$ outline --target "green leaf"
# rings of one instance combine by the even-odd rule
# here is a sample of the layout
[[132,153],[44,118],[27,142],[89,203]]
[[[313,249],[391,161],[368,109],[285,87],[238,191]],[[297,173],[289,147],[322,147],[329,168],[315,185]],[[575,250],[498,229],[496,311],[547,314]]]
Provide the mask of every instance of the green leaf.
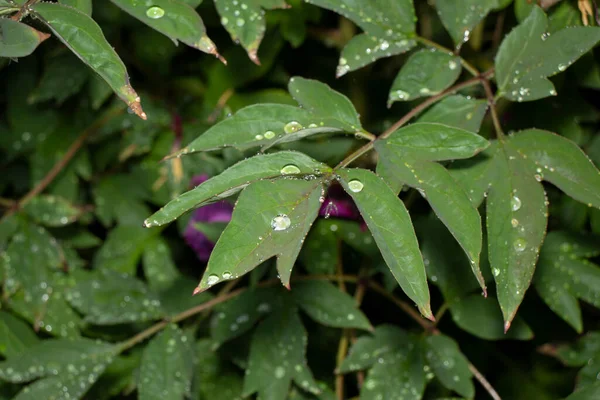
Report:
[[390,90],[388,101],[388,106],[397,101],[407,101],[426,96],[434,95],[451,86],[458,78],[462,70],[461,61],[459,57],[441,51],[424,49],[412,54],[406,62],[395,79]]
[[568,195],[579,201],[584,203],[591,207],[600,208],[600,172],[580,148],[570,140],[550,132],[531,129],[519,133],[510,139],[510,144],[516,148],[519,153],[527,157],[535,166],[535,173],[543,179],[555,185]]
[[176,279],[175,279],[172,285],[162,290],[158,294],[162,308],[166,314],[172,316],[211,300],[214,296],[209,292],[207,292],[194,296],[189,295],[191,294],[196,285],[196,279],[189,278],[186,276],[181,275]]
[[563,71],[600,41],[600,27],[572,27],[563,29],[548,35],[548,20],[541,8],[535,6],[529,16],[503,40],[495,60],[496,70],[496,76],[501,96],[513,101],[531,101],[557,94],[554,85],[547,78]]
[[51,36],[24,24],[7,18],[0,18],[0,57],[4,57],[15,58],[28,56],[35,50],[40,43]]
[[42,341],[31,347],[19,356],[0,363],[0,378],[6,381],[16,383],[24,383],[37,379],[34,383],[22,390],[15,399],[26,400],[31,400],[43,398],[81,398],[98,378],[117,353],[117,346],[95,340],[81,338],[76,340],[60,339],[51,339]]
[[595,382],[595,383],[583,389],[579,390],[569,396],[564,400],[592,400],[597,399],[600,395],[600,382]]
[[533,338],[533,332],[518,315],[512,322],[510,330],[505,333],[501,317],[501,311],[495,298],[490,297],[484,298],[479,294],[473,294],[451,305],[450,310],[454,322],[463,330],[483,339],[490,340],[510,339],[527,340]]
[[84,66],[72,53],[65,53],[51,58],[46,67],[40,82],[35,90],[29,95],[28,100],[31,103],[43,102],[49,100],[56,100],[57,104],[62,104],[66,99],[79,92],[88,79],[90,75],[89,69]]
[[425,268],[409,214],[402,202],[382,179],[370,171],[361,169],[343,169],[338,171],[341,178],[341,183],[345,190],[352,196],[373,236],[390,270],[404,291],[417,305],[421,313],[428,318],[433,318],[430,307]]
[[109,365],[101,376],[86,394],[87,398],[98,400],[109,400],[129,390],[135,385],[135,379],[134,375],[137,374],[140,363],[141,352],[131,352],[125,356],[122,355],[115,357],[114,361]]
[[386,38],[381,38],[363,33],[355,36],[346,44],[342,51],[338,66],[336,70],[336,77],[340,77],[351,71],[354,71],[375,61],[382,58],[405,53],[413,48],[418,44],[414,39],[403,39],[392,41]]
[[136,115],[143,119],[147,118],[141,106],[140,99],[135,91],[129,83],[126,67],[112,47],[106,40],[100,28],[93,19],[85,14],[71,7],[55,3],[38,3],[31,6],[33,15],[47,25],[58,38],[85,63],[103,78]]
[[277,256],[277,270],[284,286],[288,287],[293,266],[301,248],[302,243],[318,213],[323,189],[321,181],[314,180],[280,179],[271,181],[260,181],[250,184],[241,194],[232,215],[231,221],[219,239],[213,251],[205,272],[196,291],[202,291],[223,280],[235,279],[251,270],[264,261],[274,256]]
[[292,380],[304,390],[316,394],[320,391],[307,365],[305,357],[307,338],[305,330],[295,309],[289,306],[279,312],[273,313],[259,325],[253,335],[244,383],[243,395],[246,397],[258,391],[258,398],[266,398],[274,400],[286,400]]
[[443,335],[434,335],[425,338],[426,349],[425,351],[427,363],[444,386],[467,398],[474,398],[475,390],[472,380],[472,374],[469,369],[469,363],[466,357],[462,353],[457,343],[450,337]]
[[576,330],[581,333],[583,329],[583,325],[580,308],[577,299],[579,298],[595,306],[600,308],[600,267],[585,259],[600,255],[600,245],[598,245],[598,238],[566,233],[566,232],[555,231],[549,233],[542,249],[534,278],[534,284],[537,292],[548,306]]
[[170,38],[176,44],[180,41],[194,48],[215,56],[224,61],[219,54],[215,45],[208,37],[202,20],[193,8],[179,0],[154,0],[150,3],[131,0],[112,0],[110,1],[134,17],[150,27]]
[[456,49],[460,49],[463,43],[468,41],[473,30],[485,17],[489,12],[498,6],[498,0],[437,0],[435,4],[440,18],[443,24],[455,43]]
[[344,360],[336,372],[339,373],[346,373],[356,371],[364,370],[374,365],[381,356],[391,353],[401,351],[411,345],[412,338],[403,330],[393,325],[381,325],[373,330],[373,335],[365,335],[360,337],[352,346],[349,353]]
[[[429,157],[439,158],[446,154],[461,158],[472,155],[487,147],[488,142],[476,134],[447,126],[435,124],[417,123],[392,133],[389,138],[376,142],[375,147],[380,156],[377,171],[385,180],[393,183],[392,187],[397,188],[403,184],[416,188],[430,204],[436,214],[445,224],[462,247],[469,258],[473,272],[485,293],[485,283],[479,267],[479,261],[482,244],[481,219],[478,211],[471,203],[468,196],[452,177],[445,168],[438,164],[428,161]],[[421,133],[417,137],[414,133]]]
[[141,281],[131,276],[104,269],[96,272],[78,271],[76,286],[67,292],[67,299],[71,305],[84,315],[86,322],[98,325],[110,325],[124,323],[156,320],[164,315],[158,297]]
[[426,123],[438,123],[477,133],[480,129],[481,124],[488,107],[487,101],[473,99],[458,95],[453,95],[445,98],[433,106],[419,117],[418,122]]
[[317,175],[330,172],[331,168],[299,152],[283,151],[278,153],[259,155],[243,160],[216,176],[209,179],[194,189],[183,194],[170,202],[145,221],[145,226],[149,227],[162,225],[172,221],[191,209],[199,207],[232,195],[240,191],[250,184],[259,180],[276,178],[285,175]]
[[168,245],[164,239],[158,236],[149,240],[145,246],[143,253],[143,262],[144,274],[149,286],[152,290],[159,291],[169,288],[177,279],[180,275],[174,262]]
[[22,320],[4,311],[0,311],[0,335],[3,339],[0,345],[0,354],[7,358],[13,358],[25,352],[28,348],[33,346],[38,343],[39,339],[30,327]]
[[194,360],[192,344],[187,336],[175,324],[170,324],[159,334],[151,340],[144,350],[142,357],[138,380],[138,395],[140,400],[167,399],[182,399],[190,395]]
[[107,269],[131,275],[134,275],[137,269],[137,265],[149,240],[158,234],[157,230],[148,230],[140,226],[126,225],[119,225],[113,229],[109,233],[101,248],[95,254],[93,264],[95,269],[102,270]]
[[232,299],[215,307],[215,312],[210,327],[211,337],[215,345],[219,346],[228,341],[242,335],[251,329],[259,320],[280,307],[281,288],[251,288]]
[[595,331],[591,331],[574,342],[559,346],[556,350],[556,357],[560,359],[564,364],[570,367],[580,367],[590,362],[590,360],[600,352],[600,332]]
[[23,208],[24,212],[28,214],[32,219],[41,224],[50,227],[59,227],[64,226],[73,222],[80,216],[81,211],[68,201],[61,197],[50,195],[40,195],[31,199]]
[[110,176],[100,180],[93,186],[92,191],[96,207],[95,211],[101,223],[105,226],[110,226],[115,220],[121,225],[132,225],[139,227],[144,218],[150,213],[149,207],[145,204],[145,200],[149,197],[148,190],[133,174],[129,175],[118,175]]
[[356,301],[349,295],[343,292],[332,284],[328,282],[320,281],[311,281],[295,283],[292,294],[298,306],[312,318],[321,324],[332,327],[341,328],[354,328],[368,330],[373,329],[367,317],[360,311],[356,305]]
[[242,109],[232,116],[220,122],[209,129],[179,152],[172,156],[178,156],[203,151],[215,150],[224,147],[234,147],[243,150],[254,147],[268,145],[277,140],[282,141],[287,136],[299,132],[311,134],[325,132],[343,132],[355,134],[355,130],[345,131],[347,125],[331,118],[322,118],[300,108],[281,104],[256,104]]
[[311,274],[335,274],[335,271],[341,257],[340,250],[338,246],[339,241],[336,232],[332,231],[331,226],[337,221],[327,220],[322,218],[318,218],[307,236],[299,257],[306,270]]
[[334,119],[345,125],[347,131],[361,129],[361,124],[359,116],[354,106],[348,98],[342,94],[332,89],[327,85],[316,80],[307,79],[300,77],[292,77],[289,82],[288,89],[293,98],[297,101],[300,106],[317,116]]
[[66,4],[64,5],[70,6],[77,9],[87,15],[90,16],[92,15],[92,0],[59,0],[59,3]]
[[284,0],[249,0],[240,3],[236,0],[215,0],[215,5],[218,12],[221,17],[221,23],[231,36],[232,40],[242,45],[247,52],[250,59],[260,66],[260,62],[257,53],[266,29],[265,11],[263,9],[285,8],[289,7]]
[[193,387],[192,399],[195,399],[199,397],[193,393],[199,393],[201,400],[242,400],[243,378],[230,364],[220,358],[218,354],[214,352],[213,345],[209,339],[202,339],[197,342],[196,347],[197,362],[196,369],[196,378]]

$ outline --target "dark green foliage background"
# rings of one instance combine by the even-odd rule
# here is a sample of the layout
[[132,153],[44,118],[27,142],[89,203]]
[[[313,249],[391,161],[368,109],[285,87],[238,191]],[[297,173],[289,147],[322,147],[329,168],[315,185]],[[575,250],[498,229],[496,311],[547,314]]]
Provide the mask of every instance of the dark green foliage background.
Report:
[[[409,184],[400,194],[414,225],[426,268],[435,323],[425,320],[391,275],[368,230],[355,221],[317,218],[305,241],[292,275],[290,292],[280,286],[274,258],[235,281],[217,285],[192,298],[191,294],[206,268],[182,239],[189,214],[168,225],[145,229],[143,222],[162,206],[189,189],[190,178],[203,173],[213,177],[259,150],[230,148],[167,159],[217,123],[234,117],[241,108],[261,103],[297,105],[286,86],[293,76],[319,80],[349,98],[360,117],[358,135],[320,135],[279,145],[278,149],[295,150],[333,167],[369,140],[369,132],[382,133],[434,93],[420,94],[388,105],[389,93],[403,86],[396,76],[411,55],[405,49],[349,72],[339,60],[354,50],[344,45],[363,30],[351,20],[319,6],[338,5],[346,2],[286,0],[290,8],[277,8],[283,2],[247,0],[253,10],[265,9],[266,30],[256,57],[254,36],[238,38],[251,55],[233,41],[212,1],[183,1],[195,7],[227,67],[214,56],[169,39],[107,1],[94,0],[93,17],[123,61],[148,119],[144,121],[133,114],[105,83],[54,37],[42,42],[32,55],[18,59],[0,58],[0,251],[0,284],[0,399],[58,398],[112,399],[233,399],[256,396],[261,399],[375,399],[368,386],[375,386],[382,399],[412,399],[491,398],[492,392],[506,400],[595,399],[600,389],[600,211],[576,199],[580,189],[543,183],[549,201],[547,234],[531,285],[506,335],[487,253],[484,204],[471,197],[482,216],[484,231],[481,270],[489,295],[485,301],[462,248],[433,212],[417,183],[388,181],[391,186]],[[600,53],[589,35],[585,54],[566,70],[550,78],[558,95],[527,102],[498,96],[495,108],[506,135],[532,127],[554,132],[574,142],[600,168]],[[504,37],[531,13],[534,1],[460,1],[455,8],[490,5],[460,50],[460,56],[479,71],[489,71]],[[447,98],[434,107],[449,107],[422,116],[421,122],[441,122],[476,133],[491,142],[497,137],[483,86],[476,83],[462,89],[460,95],[480,100],[471,113],[483,117],[482,124],[465,122],[458,97]],[[434,42],[451,49],[460,34],[447,32],[437,12],[450,2],[415,0],[416,30],[422,49]],[[576,0],[561,0],[546,7],[551,35],[565,27],[583,25]],[[461,176],[462,160],[476,153],[438,159],[466,189],[479,189],[470,175]],[[465,68],[456,77],[433,71],[438,91],[472,78]],[[353,165],[387,176],[374,151],[357,159]],[[388,205],[382,195],[378,207],[353,195],[367,219]],[[236,198],[269,196],[269,191],[256,184]],[[470,383],[474,367],[495,389],[484,388],[479,378]],[[38,19],[26,18],[22,21],[41,31],[50,32]],[[206,234],[219,235],[223,226],[204,227]],[[408,77],[427,72],[428,60]],[[554,300],[573,306],[556,312]],[[557,50],[540,51],[542,61]],[[522,145],[533,152],[540,141]],[[443,62],[461,59],[444,53]],[[598,198],[600,186],[589,189]],[[351,179],[341,173],[342,186]],[[338,282],[335,273],[349,278]]]

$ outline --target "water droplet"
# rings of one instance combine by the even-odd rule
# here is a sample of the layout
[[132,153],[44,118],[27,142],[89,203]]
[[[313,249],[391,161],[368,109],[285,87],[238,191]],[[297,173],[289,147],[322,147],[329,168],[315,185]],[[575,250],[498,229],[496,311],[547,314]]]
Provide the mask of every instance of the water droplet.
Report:
[[513,196],[511,200],[511,205],[512,211],[516,211],[520,209],[522,204],[521,200],[516,196]]
[[499,276],[500,272],[501,271],[497,268],[494,268],[493,270],[493,274],[495,277]]
[[280,171],[282,175],[297,174],[299,174],[301,171],[297,166],[292,164],[289,164],[285,166]]
[[285,375],[285,370],[283,367],[279,366],[275,368],[274,374],[276,378],[280,379],[284,377]]
[[149,18],[154,19],[158,19],[162,18],[165,14],[165,10],[160,7],[156,6],[152,6],[146,10],[146,16]]
[[269,139],[273,139],[275,137],[275,133],[272,131],[266,131],[264,134],[264,138]]
[[550,33],[546,32],[542,34],[541,37],[541,38],[543,41],[547,39],[550,35]]
[[519,224],[519,221],[517,219],[513,218],[511,221],[511,225],[516,228]]
[[257,134],[255,137],[256,140],[262,140],[264,139],[263,135]]
[[535,174],[534,177],[537,180],[535,181],[541,182],[543,178],[544,177],[540,174]]
[[227,18],[226,17],[222,17],[224,18],[221,18],[221,24],[223,25],[227,25],[228,21],[229,22]]
[[385,51],[386,50],[389,48],[389,43],[386,41],[382,41],[380,44],[380,49]]
[[567,66],[563,64],[559,64],[558,66],[558,70],[561,71],[561,72],[566,70]]
[[448,65],[451,70],[455,70],[456,69],[458,65],[457,64],[454,60],[450,60],[452,61],[449,61]]
[[231,272],[227,271],[223,272],[222,275],[223,279],[230,279],[232,276]]
[[291,220],[290,219],[287,215],[283,214],[278,215],[272,219],[271,224],[272,229],[276,231],[281,231],[285,230],[289,228],[291,224]]
[[410,97],[409,93],[406,92],[401,90],[396,90],[395,93],[395,95],[398,99],[403,100],[407,99]]
[[210,286],[214,285],[215,284],[219,281],[219,277],[215,274],[212,274],[208,276],[207,280],[207,284]]
[[239,18],[236,20],[236,24],[239,28],[240,27],[244,26],[245,22],[243,19]]
[[290,134],[288,133],[293,133],[298,131],[302,129],[302,125],[299,122],[295,121],[291,121],[284,126],[284,132]]
[[418,91],[422,94],[429,94],[431,92],[429,88],[424,88],[426,87],[422,88]]
[[519,238],[514,241],[513,246],[516,251],[521,252],[525,250],[527,244],[526,240],[522,238]]
[[314,123],[312,123],[308,125],[308,128],[312,128],[311,129],[319,127],[318,126],[318,125]]
[[364,184],[360,181],[355,179],[348,182],[348,186],[351,191],[357,193],[362,191],[364,187]]

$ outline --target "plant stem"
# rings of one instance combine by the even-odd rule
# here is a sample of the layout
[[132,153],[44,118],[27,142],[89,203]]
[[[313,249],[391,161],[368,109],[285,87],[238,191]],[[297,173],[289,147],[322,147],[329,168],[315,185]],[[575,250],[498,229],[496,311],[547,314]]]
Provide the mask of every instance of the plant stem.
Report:
[[484,388],[488,393],[492,399],[497,400],[502,400],[501,398],[494,388],[473,364],[469,362],[469,369],[474,376],[477,380]]
[[490,109],[491,114],[493,123],[498,139],[502,141],[504,140],[505,136],[501,126],[495,106],[495,98],[488,80],[481,78],[481,82],[484,88]]
[[20,21],[28,10],[28,8],[36,3],[41,0],[28,0],[17,12],[14,16],[10,18],[15,21]]

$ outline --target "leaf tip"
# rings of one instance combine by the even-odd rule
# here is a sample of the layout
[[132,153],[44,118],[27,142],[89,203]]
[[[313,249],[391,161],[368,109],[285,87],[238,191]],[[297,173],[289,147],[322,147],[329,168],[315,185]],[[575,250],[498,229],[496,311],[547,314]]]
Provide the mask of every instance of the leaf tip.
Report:
[[506,334],[510,328],[511,326],[511,321],[509,320],[504,323],[504,333]]
[[255,48],[253,49],[249,49],[248,51],[248,55],[251,61],[255,64],[259,66],[261,65],[261,63],[257,53],[258,50]]
[[194,296],[204,291],[206,289],[202,288],[200,285],[196,287],[193,291],[192,296]]

